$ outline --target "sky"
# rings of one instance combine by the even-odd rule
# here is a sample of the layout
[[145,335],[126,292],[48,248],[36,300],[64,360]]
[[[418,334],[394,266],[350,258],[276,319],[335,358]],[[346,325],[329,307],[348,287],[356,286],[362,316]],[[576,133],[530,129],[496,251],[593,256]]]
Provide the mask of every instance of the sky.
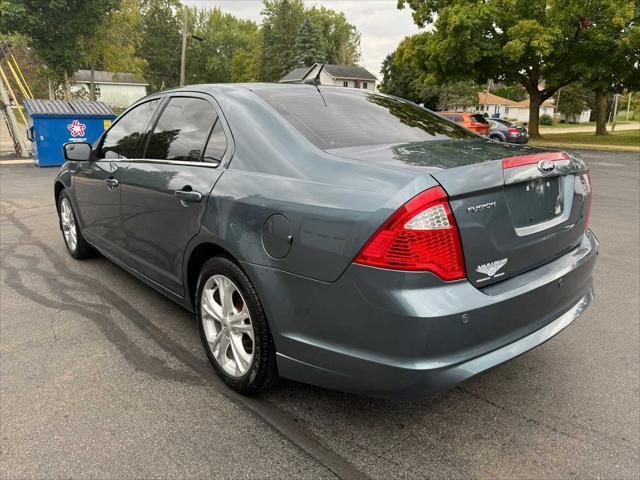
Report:
[[[315,5],[326,7],[344,13],[348,21],[356,27],[361,34],[361,58],[360,65],[366,68],[382,81],[382,76],[380,72],[383,60],[407,36],[419,32],[418,28],[413,21],[410,10],[406,8],[402,10],[397,10],[397,0],[303,0],[308,7]],[[262,4],[262,0],[182,0],[186,5],[201,8],[212,8],[218,5],[223,12],[227,12],[237,17],[254,20],[260,24]]]

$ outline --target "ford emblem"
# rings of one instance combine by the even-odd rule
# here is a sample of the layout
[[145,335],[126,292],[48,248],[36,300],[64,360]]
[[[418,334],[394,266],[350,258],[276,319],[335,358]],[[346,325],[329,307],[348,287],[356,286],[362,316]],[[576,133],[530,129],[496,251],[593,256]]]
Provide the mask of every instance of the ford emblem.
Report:
[[538,163],[538,168],[541,172],[546,173],[552,172],[555,168],[555,164],[552,161],[548,160],[543,160],[539,162]]

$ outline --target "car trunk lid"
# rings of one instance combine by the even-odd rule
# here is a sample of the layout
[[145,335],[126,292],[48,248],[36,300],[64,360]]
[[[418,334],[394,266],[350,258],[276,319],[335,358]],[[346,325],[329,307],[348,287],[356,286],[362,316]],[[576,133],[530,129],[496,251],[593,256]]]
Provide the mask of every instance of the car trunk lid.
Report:
[[504,157],[500,159],[430,173],[445,189],[460,232],[468,280],[478,287],[489,285],[527,271],[554,259],[576,246],[582,237],[586,224],[590,186],[587,174],[588,168],[584,161],[562,152],[538,152],[529,154]]

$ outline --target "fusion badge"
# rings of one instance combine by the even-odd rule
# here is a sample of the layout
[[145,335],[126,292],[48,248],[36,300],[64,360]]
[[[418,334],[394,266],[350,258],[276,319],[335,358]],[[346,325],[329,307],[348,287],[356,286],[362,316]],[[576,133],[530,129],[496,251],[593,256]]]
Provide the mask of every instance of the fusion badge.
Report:
[[467,213],[474,213],[486,210],[492,208],[496,207],[496,201],[491,201],[493,202],[489,202],[473,206],[467,208]]

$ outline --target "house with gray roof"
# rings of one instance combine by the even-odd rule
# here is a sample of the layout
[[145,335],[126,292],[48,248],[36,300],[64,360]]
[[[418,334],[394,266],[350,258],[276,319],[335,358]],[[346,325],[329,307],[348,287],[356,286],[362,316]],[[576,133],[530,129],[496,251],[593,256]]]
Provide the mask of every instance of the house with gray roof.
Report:
[[[112,107],[119,108],[126,107],[141,98],[147,95],[148,82],[128,72],[116,72],[100,71],[96,70],[94,73],[94,80],[96,99],[103,102]],[[72,92],[80,93],[85,89],[87,98],[90,90],[90,86],[91,70],[78,70],[72,77]]]
[[[375,91],[377,78],[363,67],[348,65],[339,65],[325,64],[320,75],[320,81],[322,85],[330,85],[354,88],[366,89]],[[282,83],[301,83],[305,80],[315,78],[322,64],[316,63],[312,66],[295,68],[285,75],[279,82]]]

